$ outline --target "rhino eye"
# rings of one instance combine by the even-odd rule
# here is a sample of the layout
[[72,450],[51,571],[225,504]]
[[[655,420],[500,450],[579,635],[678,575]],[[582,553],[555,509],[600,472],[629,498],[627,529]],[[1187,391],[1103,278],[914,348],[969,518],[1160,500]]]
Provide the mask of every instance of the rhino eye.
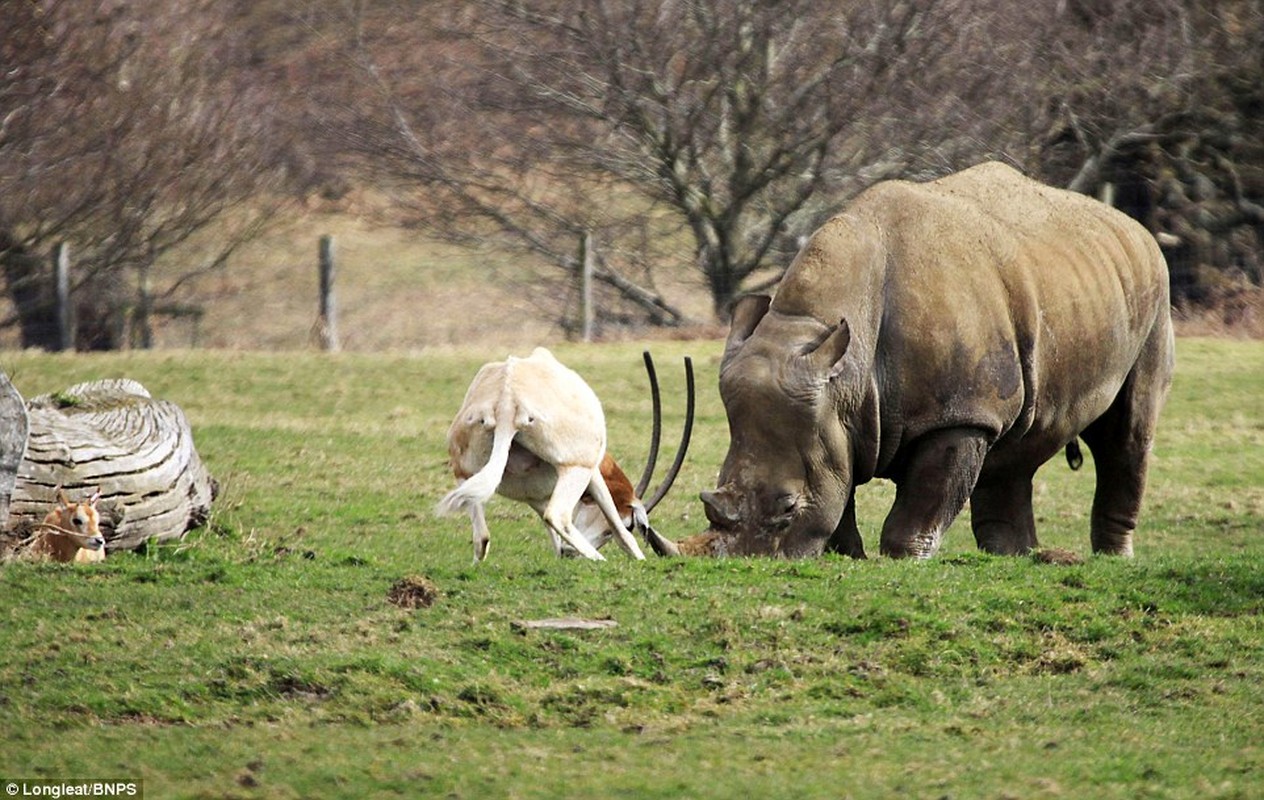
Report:
[[783,494],[775,498],[771,504],[768,524],[774,527],[785,527],[790,524],[799,509],[800,501],[799,495],[793,494]]

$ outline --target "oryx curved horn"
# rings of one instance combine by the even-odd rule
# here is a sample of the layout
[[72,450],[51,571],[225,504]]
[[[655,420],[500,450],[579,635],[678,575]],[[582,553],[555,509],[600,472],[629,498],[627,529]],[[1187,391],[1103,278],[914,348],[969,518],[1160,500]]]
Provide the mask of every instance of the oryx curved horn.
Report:
[[661,403],[660,390],[655,368],[651,354],[647,349],[642,355],[650,385],[652,408],[652,428],[650,445],[644,470],[635,487],[635,494],[638,498],[643,497],[648,487],[655,469],[660,446],[661,430]]
[[[670,489],[678,475],[684,461],[690,441],[695,411],[695,390],[694,375],[691,357],[685,356],[684,360],[686,376],[686,415],[680,443],[673,462],[661,483],[650,498],[644,500],[644,507],[647,514],[660,502]],[[657,441],[661,425],[657,397],[658,396],[656,378],[651,378],[652,388],[655,399],[655,430],[652,451],[656,459]],[[645,355],[647,365],[652,364],[647,351]],[[648,474],[642,479],[648,484]],[[639,497],[643,489],[638,489]]]

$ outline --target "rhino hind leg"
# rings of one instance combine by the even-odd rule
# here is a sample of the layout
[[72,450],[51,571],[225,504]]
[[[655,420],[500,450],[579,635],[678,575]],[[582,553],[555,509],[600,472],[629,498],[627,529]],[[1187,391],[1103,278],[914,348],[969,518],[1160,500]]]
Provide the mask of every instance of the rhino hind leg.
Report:
[[973,491],[988,448],[987,438],[981,430],[956,428],[937,431],[926,436],[916,443],[895,480],[897,489],[895,502],[884,523],[880,543],[881,554],[892,557],[930,558],[938,550],[942,535],[961,510]]
[[1013,476],[1002,475],[981,477],[971,496],[971,523],[978,547],[985,552],[1001,555],[1023,555],[1038,547],[1032,501],[1032,475],[1020,475]]
[[1096,485],[1091,514],[1091,545],[1094,553],[1131,556],[1133,551],[1132,539],[1137,523],[1146,482],[1149,451],[1153,435],[1154,420],[1145,416],[1138,418],[1137,410],[1131,400],[1132,388],[1125,384],[1125,388],[1107,413],[1083,431],[1083,439],[1092,451],[1096,472]]
[[1091,544],[1093,553],[1132,556],[1132,539],[1138,518],[1146,479],[1148,446],[1130,442],[1126,431],[1130,426],[1115,413],[1109,413],[1084,432],[1084,437],[1093,454],[1096,471],[1096,485],[1091,515]]
[[1159,415],[1169,389],[1172,366],[1172,343],[1170,327],[1157,325],[1140,357],[1108,411],[1085,429],[1081,437],[1092,453],[1096,471],[1096,484],[1091,516],[1091,544],[1094,553],[1131,556],[1133,552],[1132,537],[1137,524],[1146,483],[1149,458]]

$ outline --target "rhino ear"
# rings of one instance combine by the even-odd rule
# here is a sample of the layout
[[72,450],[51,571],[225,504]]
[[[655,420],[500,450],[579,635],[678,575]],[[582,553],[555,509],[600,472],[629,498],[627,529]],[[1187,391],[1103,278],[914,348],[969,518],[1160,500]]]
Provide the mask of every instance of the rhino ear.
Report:
[[839,323],[827,332],[816,346],[804,354],[804,358],[808,360],[814,373],[818,375],[825,375],[829,379],[835,378],[841,370],[839,364],[846,353],[851,341],[850,329],[846,319],[840,319]]
[[752,333],[769,310],[771,299],[768,295],[746,295],[736,301],[731,310],[731,327],[725,345],[724,362],[733,356]]

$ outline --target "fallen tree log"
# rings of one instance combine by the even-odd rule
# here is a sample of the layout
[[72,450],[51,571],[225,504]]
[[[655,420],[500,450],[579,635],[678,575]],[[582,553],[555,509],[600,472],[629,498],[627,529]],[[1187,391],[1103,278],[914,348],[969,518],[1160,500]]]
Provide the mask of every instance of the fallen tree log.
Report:
[[182,410],[170,401],[156,400],[136,380],[120,379],[79,384],[56,394],[35,397],[26,403],[29,433],[9,503],[8,529],[17,536],[35,527],[52,507],[58,486],[75,498],[100,491],[101,530],[109,550],[133,549],[151,540],[162,541],[181,538],[189,530],[206,522],[217,488],[195,449],[190,426]]

